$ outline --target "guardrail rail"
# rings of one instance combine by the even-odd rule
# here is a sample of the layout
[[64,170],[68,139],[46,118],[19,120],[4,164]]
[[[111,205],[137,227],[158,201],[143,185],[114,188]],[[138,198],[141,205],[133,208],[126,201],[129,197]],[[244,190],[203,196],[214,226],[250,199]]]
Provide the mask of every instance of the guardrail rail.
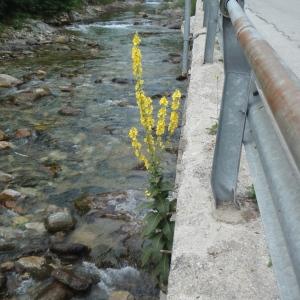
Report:
[[[300,80],[284,63],[275,51],[259,33],[250,21],[244,11],[244,0],[209,0],[203,0],[204,16],[203,26],[207,28],[204,63],[213,63],[213,58],[216,36],[218,31],[222,33],[222,40],[220,44],[223,45],[225,79],[218,126],[218,130],[212,170],[211,182],[216,208],[229,201],[236,201],[236,190],[242,146],[244,147],[255,189],[258,203],[263,223],[281,298],[295,300],[300,298],[300,138]],[[185,34],[189,34],[190,0],[186,0],[185,27]],[[186,52],[183,56],[183,71],[187,72],[188,61]],[[188,41],[185,37],[185,49],[188,49]]]

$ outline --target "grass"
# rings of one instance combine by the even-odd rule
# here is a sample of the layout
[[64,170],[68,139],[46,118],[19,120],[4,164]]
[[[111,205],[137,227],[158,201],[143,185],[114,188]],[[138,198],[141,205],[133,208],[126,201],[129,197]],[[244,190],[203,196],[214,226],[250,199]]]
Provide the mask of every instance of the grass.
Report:
[[252,199],[256,201],[256,194],[255,189],[253,184],[247,188],[247,194],[248,198]]
[[216,122],[209,128],[208,129],[208,134],[212,135],[216,135],[217,134],[218,126],[218,122]]
[[273,264],[272,265],[272,261],[270,257],[267,265],[267,267],[271,268]]

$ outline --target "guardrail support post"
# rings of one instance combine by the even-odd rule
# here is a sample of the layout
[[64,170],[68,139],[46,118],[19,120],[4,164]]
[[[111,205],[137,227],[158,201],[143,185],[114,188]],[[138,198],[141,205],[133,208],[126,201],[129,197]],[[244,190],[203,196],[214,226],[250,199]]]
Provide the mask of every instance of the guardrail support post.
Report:
[[207,27],[208,26],[209,10],[209,4],[210,0],[203,0],[203,6],[204,14],[203,23],[203,27]]
[[190,29],[190,25],[191,5],[191,0],[185,0],[185,8],[184,27],[184,43],[183,47],[182,64],[182,76],[187,76],[188,72],[189,56],[189,45]]
[[205,47],[204,59],[204,63],[213,63],[214,48],[217,30],[218,20],[219,4],[219,0],[209,0],[209,2],[205,5],[209,7],[208,12],[208,16],[207,31]]
[[235,36],[235,32],[229,18],[223,17],[224,60],[225,79],[218,129],[216,145],[214,155],[211,183],[216,205],[217,206],[222,203],[230,201],[235,201],[235,193],[239,169],[242,144],[244,132],[246,116],[251,78],[251,69]]

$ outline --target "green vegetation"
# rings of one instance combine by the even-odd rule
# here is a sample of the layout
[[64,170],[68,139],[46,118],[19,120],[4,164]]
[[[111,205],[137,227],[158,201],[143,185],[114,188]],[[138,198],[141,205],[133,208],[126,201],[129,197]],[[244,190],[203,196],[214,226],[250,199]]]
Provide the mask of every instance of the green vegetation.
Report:
[[83,0],[0,0],[0,21],[6,20],[12,17],[27,14],[27,15],[50,16],[60,12],[66,11],[70,11],[72,8],[81,4]]
[[[194,16],[195,14],[196,8],[196,4],[197,0],[191,0],[191,16]],[[178,0],[177,3],[178,6],[184,9],[185,4],[185,0]]]
[[[182,96],[180,90],[175,90],[170,99],[164,96],[162,96],[159,102],[159,107],[155,108],[153,100],[145,94],[143,87],[144,82],[143,78],[142,55],[140,47],[141,40],[137,33],[133,37],[132,58],[132,68],[135,81],[136,100],[140,115],[141,131],[136,127],[132,127],[129,132],[129,135],[134,154],[141,164],[142,162],[145,168],[148,172],[149,178],[149,186],[145,193],[149,200],[146,206],[149,210],[145,217],[143,235],[144,241],[142,259],[142,265],[149,268],[163,290],[167,284],[171,258],[174,228],[174,222],[172,216],[176,209],[176,199],[172,199],[170,194],[172,187],[168,181],[164,178],[162,162],[164,158],[164,153],[167,147],[170,146],[172,137],[179,124],[179,111]],[[154,115],[154,111],[157,111],[157,116]]]
[[256,202],[256,194],[255,189],[253,184],[247,188],[247,196],[251,199],[255,200]]
[[209,128],[207,128],[209,134],[212,135],[216,135],[218,128],[218,122],[216,122]]

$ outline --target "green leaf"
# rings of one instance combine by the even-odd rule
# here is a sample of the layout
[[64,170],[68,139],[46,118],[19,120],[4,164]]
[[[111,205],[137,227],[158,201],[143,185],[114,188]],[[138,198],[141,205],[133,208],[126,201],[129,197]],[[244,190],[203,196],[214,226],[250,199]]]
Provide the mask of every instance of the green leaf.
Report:
[[143,267],[148,263],[153,253],[153,249],[149,247],[145,248],[143,248],[142,256],[141,258],[141,262]]
[[138,209],[143,209],[147,208],[150,209],[154,209],[155,207],[155,203],[152,199],[151,201],[148,201],[139,205],[138,204]]
[[159,214],[166,215],[168,212],[169,214],[169,206],[170,204],[168,200],[164,198],[162,198],[156,201],[157,210],[161,213]]
[[168,280],[169,271],[170,265],[170,258],[168,254],[164,254],[161,259],[159,263],[155,268],[153,272],[153,275],[159,280],[160,284],[166,284]]
[[170,242],[173,238],[173,232],[171,224],[168,222],[166,222],[162,230],[163,233]]
[[176,212],[177,200],[178,199],[174,199],[170,201],[170,212]]
[[161,191],[165,191],[168,192],[172,190],[172,185],[168,182],[163,182],[161,185],[160,189]]
[[160,263],[160,282],[166,284],[168,280],[170,264],[170,256],[168,254],[164,254]]
[[150,235],[151,233],[155,232],[156,229],[161,220],[162,220],[163,216],[160,214],[156,212],[152,212],[148,213],[145,219],[145,226],[143,231],[143,235],[146,236]]

